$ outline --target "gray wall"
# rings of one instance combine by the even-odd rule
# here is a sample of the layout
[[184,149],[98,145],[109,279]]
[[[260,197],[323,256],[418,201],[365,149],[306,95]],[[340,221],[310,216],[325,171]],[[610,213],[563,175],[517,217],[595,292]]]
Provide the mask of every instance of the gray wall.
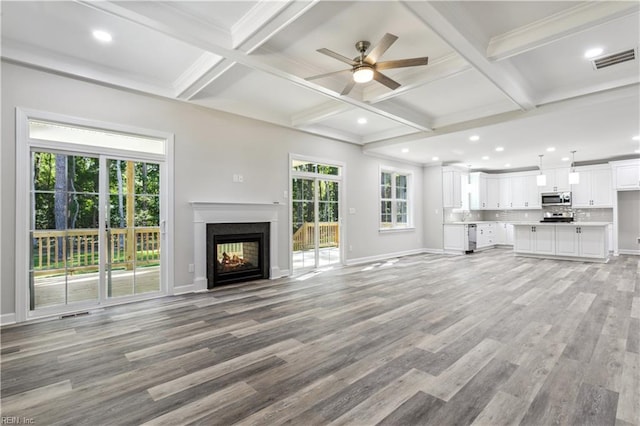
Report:
[[[424,198],[442,200],[440,177],[429,180],[429,188],[424,190],[423,168],[364,155],[360,147],[253,120],[176,101],[116,89],[2,62],[2,87],[1,204],[2,246],[0,294],[1,298],[0,314],[14,313],[15,280],[15,107],[21,107],[167,132],[175,134],[175,202],[174,215],[175,249],[174,269],[176,286],[192,284],[194,276],[188,272],[187,264],[194,263],[191,201],[283,202],[283,192],[288,189],[288,153],[321,157],[345,162],[347,166],[345,213],[349,207],[357,209],[354,215],[345,214],[346,242],[352,249],[346,259],[359,259],[420,249],[424,247],[425,226],[429,227],[427,247],[441,247],[441,230],[435,233],[435,222],[423,220],[423,204],[419,198],[435,189],[438,194]],[[416,200],[414,204],[415,231],[379,234],[378,230],[378,171],[381,164],[413,171]],[[279,220],[279,268],[289,270],[288,237],[288,217]],[[244,174],[244,184],[232,184],[233,173]],[[439,168],[427,171],[435,178]]]
[[439,166],[424,166],[423,171],[424,180],[423,197],[424,215],[423,219],[424,229],[424,247],[428,250],[439,251],[443,249],[443,206],[442,179],[442,168]]
[[640,191],[617,191],[618,203],[618,250],[640,250],[640,245],[637,238],[640,238]]

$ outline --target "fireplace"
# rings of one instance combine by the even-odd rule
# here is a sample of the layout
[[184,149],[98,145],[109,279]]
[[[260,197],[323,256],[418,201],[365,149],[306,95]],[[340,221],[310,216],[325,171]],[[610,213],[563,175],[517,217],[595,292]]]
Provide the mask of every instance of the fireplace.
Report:
[[251,280],[269,278],[269,239],[270,223],[213,223],[207,224],[207,285],[209,289],[221,285]]

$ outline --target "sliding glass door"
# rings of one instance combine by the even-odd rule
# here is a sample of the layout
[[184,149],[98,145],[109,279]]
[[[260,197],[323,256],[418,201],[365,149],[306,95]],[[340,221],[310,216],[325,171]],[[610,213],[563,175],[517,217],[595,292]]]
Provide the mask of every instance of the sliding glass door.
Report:
[[[30,269],[30,310],[72,305],[82,301],[86,305],[95,305],[107,299],[160,291],[161,246],[160,223],[160,165],[156,163],[110,158],[104,156],[78,155],[61,152],[32,151],[32,192]],[[107,216],[101,220],[101,211]]]
[[293,159],[291,189],[292,261],[294,272],[337,264],[341,262],[340,225],[341,167]]

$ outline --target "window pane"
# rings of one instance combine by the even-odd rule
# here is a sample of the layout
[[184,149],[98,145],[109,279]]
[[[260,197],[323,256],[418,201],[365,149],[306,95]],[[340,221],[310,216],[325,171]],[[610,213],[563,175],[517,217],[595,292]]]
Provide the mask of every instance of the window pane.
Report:
[[340,174],[340,168],[336,166],[327,165],[323,164],[318,164],[317,167],[317,173],[327,175],[334,175],[336,176]]
[[165,154],[165,148],[166,140],[135,135],[130,135],[97,129],[87,128],[59,123],[31,120],[29,120],[29,138],[42,140],[62,142],[71,144],[88,145],[94,147],[99,147],[158,154]]
[[293,160],[292,163],[292,170],[294,171],[307,172],[315,173],[317,165],[314,163],[306,161],[298,160]]
[[408,218],[407,213],[407,204],[406,202],[398,201],[396,205],[396,224],[399,225],[406,225],[408,221],[407,218]]

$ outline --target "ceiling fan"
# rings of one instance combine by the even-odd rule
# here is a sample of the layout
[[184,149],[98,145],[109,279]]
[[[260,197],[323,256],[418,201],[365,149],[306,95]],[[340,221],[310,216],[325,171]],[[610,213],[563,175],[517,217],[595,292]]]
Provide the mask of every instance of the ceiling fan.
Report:
[[367,53],[371,45],[369,41],[360,41],[355,44],[356,49],[361,53],[358,57],[351,59],[325,48],[318,49],[317,51],[345,63],[349,64],[352,68],[313,76],[305,79],[312,80],[348,72],[352,72],[353,76],[352,80],[347,84],[340,95],[347,95],[357,83],[364,83],[375,80],[389,88],[393,91],[402,85],[378,71],[387,69],[427,65],[428,61],[428,57],[422,57],[399,60],[394,60],[379,62],[377,61],[384,53],[399,38],[391,33],[386,33],[377,45]]

